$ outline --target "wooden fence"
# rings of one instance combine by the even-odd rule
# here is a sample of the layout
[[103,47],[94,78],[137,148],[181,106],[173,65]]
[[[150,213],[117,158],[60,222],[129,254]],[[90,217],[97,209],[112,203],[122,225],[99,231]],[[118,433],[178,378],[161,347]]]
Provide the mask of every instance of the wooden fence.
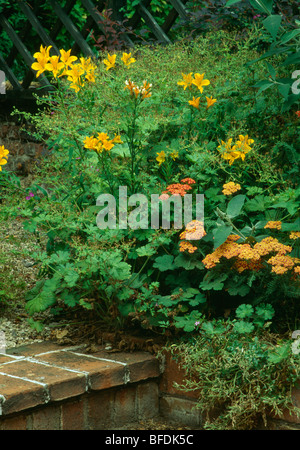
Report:
[[[59,54],[59,50],[55,40],[63,28],[73,43],[72,54],[80,53],[87,57],[95,57],[95,47],[91,47],[87,38],[92,30],[98,35],[106,33],[103,27],[105,8],[112,10],[115,21],[121,22],[122,17],[121,8],[126,4],[126,0],[110,0],[106,1],[96,0],[79,0],[87,13],[86,23],[80,28],[74,19],[72,19],[70,14],[77,0],[67,0],[63,8],[58,0],[48,0],[55,22],[50,31],[46,31],[40,11],[30,5],[30,0],[16,0],[17,6],[24,16],[25,26],[18,31],[10,19],[10,9],[0,11],[0,27],[8,36],[13,45],[8,55],[4,56],[0,51],[0,68],[4,73],[14,89],[19,91],[29,88],[35,77],[35,73],[31,68],[34,58],[28,48],[26,38],[30,29],[34,30],[36,38],[35,51],[38,51],[41,44],[45,46],[51,45],[54,53]],[[162,25],[159,25],[151,13],[151,0],[141,0],[139,4],[135,7],[135,11],[132,17],[126,24],[126,28],[134,31],[143,24],[147,26],[155,40],[168,45],[171,41],[168,34],[178,17],[187,21],[189,14],[185,7],[186,0],[168,0],[171,8]],[[16,58],[21,58],[27,67],[26,74],[21,78],[14,73],[13,64]],[[126,32],[121,35],[128,47],[134,47],[134,41],[131,34]],[[40,84],[48,89],[51,85],[44,74],[39,77]]]

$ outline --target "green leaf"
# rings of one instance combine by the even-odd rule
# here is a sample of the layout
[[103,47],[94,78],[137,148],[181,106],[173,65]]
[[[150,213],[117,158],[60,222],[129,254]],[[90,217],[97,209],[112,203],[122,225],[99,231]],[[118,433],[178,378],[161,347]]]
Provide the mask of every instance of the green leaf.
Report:
[[235,323],[233,329],[234,327],[234,331],[239,332],[237,333],[244,334],[251,333],[254,329],[254,325],[245,321],[242,320]]
[[280,43],[281,45],[286,43],[293,39],[295,37],[299,34],[300,34],[300,29],[296,29],[285,33],[281,36]]
[[248,318],[246,317],[251,317],[254,311],[252,305],[248,304],[241,304],[236,310],[236,316],[241,319]]
[[157,268],[162,272],[169,270],[172,270],[175,266],[173,262],[174,261],[174,257],[171,255],[162,255],[164,256],[160,256],[155,259],[155,263],[153,265],[154,268]]
[[250,4],[257,10],[264,13],[269,14],[273,13],[272,12],[273,4],[273,0],[250,0]]
[[276,364],[280,363],[282,361],[288,357],[290,350],[291,346],[290,343],[289,343],[280,346],[275,349],[275,350],[270,352],[268,356],[268,359],[269,363]]
[[225,7],[229,7],[233,5],[234,4],[241,2],[241,0],[228,0],[225,6]]
[[277,35],[281,24],[282,18],[280,15],[271,15],[268,17],[262,22],[264,26],[271,35],[274,40],[276,40]]
[[267,304],[263,305],[257,306],[255,311],[257,315],[261,316],[263,320],[271,320],[273,317],[275,312],[273,307],[269,304]]
[[223,225],[216,228],[213,230],[214,244],[214,249],[218,248],[221,245],[226,241],[227,237],[231,234],[232,230],[232,228],[231,226]]
[[265,90],[271,87],[272,86],[274,86],[274,82],[272,81],[267,80],[264,80],[260,81],[254,85],[255,88],[259,88],[257,95],[258,95]]
[[227,213],[228,216],[232,218],[238,216],[240,213],[245,201],[246,196],[239,194],[241,195],[236,195],[236,196],[232,198],[228,204],[226,213]]
[[228,278],[228,274],[224,273],[220,275],[217,277],[210,273],[208,273],[200,284],[199,287],[203,290],[222,290],[224,286],[224,281]]

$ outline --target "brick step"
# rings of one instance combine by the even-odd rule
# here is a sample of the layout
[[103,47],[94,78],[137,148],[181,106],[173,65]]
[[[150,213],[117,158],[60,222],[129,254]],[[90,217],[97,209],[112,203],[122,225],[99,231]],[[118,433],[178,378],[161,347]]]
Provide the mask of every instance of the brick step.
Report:
[[[0,429],[7,429],[12,426],[23,429],[39,429],[37,423],[45,429],[76,429],[76,422],[80,429],[95,429],[110,425],[116,420],[122,422],[122,414],[124,420],[136,419],[140,417],[153,417],[158,414],[158,387],[157,380],[161,373],[158,359],[149,353],[144,352],[124,353],[126,352],[109,353],[99,346],[99,350],[92,354],[85,352],[85,346],[63,347],[51,342],[47,342],[10,349],[0,355]],[[71,413],[75,408],[75,417]]]

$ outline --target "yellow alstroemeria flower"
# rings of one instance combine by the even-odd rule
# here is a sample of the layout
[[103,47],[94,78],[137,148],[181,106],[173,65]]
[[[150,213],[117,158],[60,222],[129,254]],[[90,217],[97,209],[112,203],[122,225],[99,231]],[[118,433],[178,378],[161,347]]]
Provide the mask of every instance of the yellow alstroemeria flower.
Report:
[[182,85],[184,88],[185,91],[187,87],[188,88],[191,87],[193,81],[192,72],[188,74],[187,75],[183,73],[182,72],[182,76],[183,80],[177,82],[178,85]]
[[189,101],[189,104],[199,110],[200,97],[196,98],[193,95],[193,99]]
[[170,155],[170,156],[173,160],[174,162],[179,156],[179,155],[178,151],[175,151],[175,150],[171,152]]
[[71,50],[70,48],[68,51],[63,50],[65,49],[60,49],[60,55],[61,53],[60,59],[65,65],[66,66],[71,66],[73,62],[75,62],[78,58],[75,56],[70,56]]
[[0,146],[0,171],[2,171],[2,167],[1,166],[7,164],[7,160],[6,157],[9,153],[10,152],[6,149],[5,148],[3,144],[2,146]]
[[206,97],[207,103],[206,109],[207,107],[207,109],[211,107],[216,101],[217,103],[217,100],[212,98],[212,96],[210,97]]
[[206,79],[204,79],[204,72],[203,74],[195,73],[194,79],[192,80],[192,84],[196,85],[198,89],[199,89],[202,94],[203,91],[203,86],[206,86],[210,84],[210,81]]
[[236,145],[241,151],[246,152],[250,151],[251,149],[250,145],[254,143],[254,140],[248,138],[248,135],[244,136],[243,135],[239,135],[239,140],[236,141]]
[[132,57],[131,58],[131,53],[123,53],[123,55],[121,59],[125,66],[129,67],[132,64],[136,61],[136,59]]
[[104,59],[103,62],[107,67],[106,66],[106,70],[108,70],[115,67],[116,59],[116,54],[112,55],[108,54],[107,57],[107,59]]
[[115,136],[112,140],[113,143],[118,143],[122,144],[124,142],[121,140],[121,136],[120,135],[116,135],[115,133]]
[[166,155],[164,151],[160,151],[162,152],[157,153],[158,157],[157,155],[156,159],[159,163],[159,167],[166,159]]
[[88,149],[94,150],[96,147],[98,143],[98,139],[93,136],[89,136],[91,137],[86,137],[83,142],[84,142],[84,147]]
[[45,58],[49,60],[50,56],[50,48],[51,50],[52,46],[45,47],[44,48],[42,44],[40,47],[40,52],[38,52],[34,53],[33,57],[39,60],[41,58]]
[[51,57],[50,57],[49,61],[46,65],[45,67],[47,71],[49,71],[53,73],[54,78],[56,78],[58,74],[60,74],[65,67],[65,65],[64,63],[59,61],[59,56],[55,55]]

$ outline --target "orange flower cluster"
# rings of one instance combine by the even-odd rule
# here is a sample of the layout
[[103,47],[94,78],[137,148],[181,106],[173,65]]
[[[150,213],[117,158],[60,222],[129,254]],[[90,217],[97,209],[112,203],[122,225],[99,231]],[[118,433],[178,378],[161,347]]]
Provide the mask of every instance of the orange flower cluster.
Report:
[[277,274],[283,274],[294,268],[295,275],[300,273],[300,259],[286,255],[292,251],[292,247],[280,243],[278,240],[271,237],[267,237],[260,242],[255,243],[253,247],[249,244],[245,243],[239,244],[236,241],[241,237],[237,235],[230,235],[225,242],[212,253],[207,255],[202,261],[206,268],[209,269],[215,267],[220,261],[222,257],[228,259],[235,258],[233,268],[241,273],[245,270],[258,270],[264,267],[263,263],[265,262],[273,267],[271,271]]
[[289,237],[290,239],[295,240],[299,238],[300,238],[300,232],[291,232],[290,236]]
[[168,186],[167,187],[166,191],[163,191],[162,194],[175,195],[180,195],[183,197],[187,192],[187,191],[192,189],[190,185],[188,184],[175,183]]
[[273,229],[280,230],[281,228],[281,221],[268,221],[266,225],[264,227],[265,229],[269,228],[267,229]]
[[146,81],[144,81],[142,87],[140,87],[133,82],[130,79],[125,81],[125,88],[123,89],[127,89],[131,92],[130,93],[131,96],[136,98],[136,99],[140,97],[142,101],[146,98],[148,98],[152,96],[151,90],[152,84],[151,84]]
[[194,253],[197,249],[197,247],[193,246],[190,242],[186,241],[181,241],[179,245],[179,251],[182,252],[186,251],[186,250],[190,253]]
[[183,231],[180,235],[180,239],[194,240],[198,240],[202,238],[202,237],[206,235],[203,222],[197,220],[193,220],[187,224],[186,227],[185,231]]
[[198,249],[189,242],[187,241],[194,240],[200,240],[204,235],[205,237],[206,233],[204,229],[204,223],[200,221],[196,220],[193,220],[187,224],[186,227],[185,231],[183,231],[180,235],[180,239],[184,240],[179,244],[179,248],[180,252],[184,252],[186,249],[189,253],[193,253]]
[[241,188],[240,184],[232,182],[229,182],[225,184],[224,183],[222,193],[225,195],[230,195],[236,192],[241,189]]

